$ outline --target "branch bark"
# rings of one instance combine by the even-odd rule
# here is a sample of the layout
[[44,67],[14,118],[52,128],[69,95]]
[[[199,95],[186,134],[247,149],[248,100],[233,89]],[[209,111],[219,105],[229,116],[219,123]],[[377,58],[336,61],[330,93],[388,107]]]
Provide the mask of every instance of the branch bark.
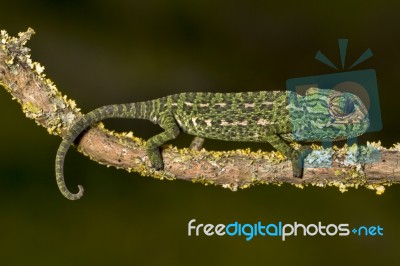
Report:
[[[355,147],[336,148],[328,150],[315,146],[314,157],[308,160],[310,164],[320,166],[316,168],[306,168],[302,179],[293,178],[291,164],[280,153],[244,150],[220,152],[203,150],[179,149],[167,144],[163,149],[163,156],[166,168],[162,171],[154,171],[151,167],[145,151],[145,141],[136,137],[131,133],[117,133],[106,130],[101,123],[89,129],[82,137],[77,144],[78,150],[99,163],[139,173],[144,176],[150,176],[160,179],[181,179],[194,182],[199,182],[205,185],[213,184],[228,188],[234,191],[240,188],[245,188],[258,184],[279,184],[288,183],[301,188],[308,185],[313,185],[321,187],[336,186],[343,192],[349,188],[362,186],[376,190],[377,194],[382,194],[388,185],[400,183],[400,171],[399,167],[400,151],[400,144],[396,144],[393,148],[387,149],[376,143],[370,144],[366,150],[381,153],[381,158],[375,162],[362,164],[356,161],[348,162],[349,153],[362,160],[365,150]],[[6,31],[1,31],[0,64],[0,83],[21,105],[23,111],[28,118],[34,119],[37,124],[47,129],[49,133],[63,137],[68,129],[81,114],[74,101],[69,99],[59,91],[54,83],[43,74],[44,67],[30,59],[30,49],[24,46],[34,33],[31,28],[15,37],[10,37]],[[321,159],[332,156],[333,164],[329,167],[321,167]]]

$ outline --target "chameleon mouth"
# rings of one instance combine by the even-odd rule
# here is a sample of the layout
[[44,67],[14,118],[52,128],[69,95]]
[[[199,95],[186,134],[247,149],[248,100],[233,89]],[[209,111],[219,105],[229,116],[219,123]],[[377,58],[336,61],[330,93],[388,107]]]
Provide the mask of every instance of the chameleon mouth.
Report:
[[364,130],[355,132],[356,133],[350,133],[344,136],[338,136],[338,137],[333,139],[333,141],[338,141],[350,139],[358,137],[364,134],[367,130],[369,126],[369,120],[367,119],[363,120],[365,121],[355,124],[361,127],[363,127],[363,124],[366,124]]
[[[362,130],[358,130],[350,131],[348,128],[347,130],[343,129],[344,133],[340,134],[336,134],[339,132],[333,133],[331,131],[331,135],[337,137],[332,137],[330,138],[325,136],[330,135],[330,134],[326,132],[322,135],[320,137],[316,136],[312,138],[305,140],[300,140],[298,141],[313,142],[324,142],[339,141],[346,140],[358,137],[364,134],[367,130],[369,126],[369,120],[367,116],[366,118],[364,118],[362,122],[356,123],[351,123],[357,128],[362,128]],[[328,126],[334,126],[335,124],[336,123],[332,123]],[[346,124],[339,123],[336,125],[344,125]]]
[[344,137],[345,136],[339,137],[334,139],[333,141],[338,141],[350,139],[358,137],[362,135],[364,133],[360,133],[356,134]]

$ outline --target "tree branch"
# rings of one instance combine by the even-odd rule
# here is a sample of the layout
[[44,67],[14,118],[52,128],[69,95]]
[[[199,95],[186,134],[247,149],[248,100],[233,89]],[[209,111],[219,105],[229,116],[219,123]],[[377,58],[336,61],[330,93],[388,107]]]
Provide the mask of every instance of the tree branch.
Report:
[[[248,150],[241,150],[221,152],[201,150],[181,149],[167,145],[163,148],[163,156],[166,168],[162,171],[154,171],[151,167],[145,151],[145,141],[136,137],[131,133],[117,133],[104,129],[101,123],[87,131],[77,143],[78,150],[99,163],[139,173],[144,176],[150,176],[160,179],[180,179],[207,184],[219,185],[234,191],[240,188],[246,188],[256,184],[277,184],[288,183],[301,188],[308,185],[313,185],[321,187],[336,186],[343,192],[349,188],[362,186],[376,190],[377,194],[384,193],[385,186],[400,183],[400,170],[399,166],[400,152],[400,144],[396,144],[393,148],[388,149],[381,147],[379,143],[373,143],[363,149],[357,146],[329,149],[314,146],[314,150],[307,160],[308,165],[320,167],[318,168],[306,168],[302,179],[293,178],[291,164],[279,152],[252,152]],[[64,136],[70,126],[82,115],[74,102],[60,93],[54,83],[43,74],[44,67],[30,59],[30,49],[24,46],[34,33],[31,28],[15,37],[10,37],[6,31],[1,31],[0,68],[0,84],[21,104],[23,111],[28,118],[34,119],[37,124],[44,127],[51,134]],[[382,157],[377,162],[360,164],[364,159],[376,155],[376,151],[380,151]],[[324,160],[333,157],[333,164],[329,167],[324,167]]]

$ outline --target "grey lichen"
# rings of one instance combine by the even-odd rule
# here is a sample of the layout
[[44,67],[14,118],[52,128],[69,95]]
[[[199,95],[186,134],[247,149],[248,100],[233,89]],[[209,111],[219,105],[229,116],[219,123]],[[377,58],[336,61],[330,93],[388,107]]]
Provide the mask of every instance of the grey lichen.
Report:
[[328,148],[326,149],[320,149],[314,150],[305,158],[304,163],[305,163],[304,167],[307,168],[316,168],[327,167],[331,167],[332,165],[333,156],[334,152],[332,148]]
[[[37,67],[39,70],[43,70],[39,63],[33,63],[30,57],[30,49],[24,46],[34,33],[35,33],[33,29],[29,28],[26,32],[22,32],[18,34],[18,38],[16,37],[10,37],[5,30],[0,30],[0,36],[1,48],[6,54],[5,58],[5,62],[8,66],[12,67],[16,64],[21,64],[26,67],[33,69]],[[15,74],[19,74],[16,71]]]
[[344,165],[350,165],[363,164],[377,162],[381,160],[381,156],[379,148],[375,145],[372,145],[368,142],[366,146],[359,146],[355,144],[354,144],[347,149],[346,159],[344,163],[346,164]]

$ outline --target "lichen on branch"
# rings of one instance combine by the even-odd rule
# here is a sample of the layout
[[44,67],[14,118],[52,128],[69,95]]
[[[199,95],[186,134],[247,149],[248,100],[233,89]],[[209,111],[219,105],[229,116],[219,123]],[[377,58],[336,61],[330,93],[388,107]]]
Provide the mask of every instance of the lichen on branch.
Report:
[[[145,149],[145,141],[134,136],[132,132],[126,133],[118,133],[106,130],[100,122],[88,130],[76,144],[79,151],[85,154],[98,163],[119,168],[160,179],[180,179],[208,185],[219,185],[234,191],[240,188],[245,188],[258,184],[271,184],[280,185],[284,183],[288,183],[300,188],[310,185],[322,187],[335,186],[343,192],[352,187],[364,187],[375,190],[377,194],[382,194],[386,187],[400,182],[400,170],[398,164],[400,157],[400,143],[389,149],[381,147],[379,143],[370,143],[364,148],[356,146],[327,149],[314,145],[313,152],[307,159],[308,168],[306,168],[302,179],[293,178],[291,165],[281,153],[273,152],[243,150],[227,151],[212,151],[188,149],[178,149],[170,145],[165,145],[162,152],[165,165],[164,171],[156,171],[151,168]],[[23,112],[50,133],[62,137],[81,114],[75,102],[59,91],[56,86],[44,73],[44,67],[39,63],[31,61],[30,49],[24,46],[35,32],[30,28],[25,32],[19,33],[17,37],[12,37],[3,29],[0,35],[0,84],[21,104]],[[375,155],[377,150],[382,157],[371,162],[365,159]],[[329,164],[332,158],[334,163]]]

